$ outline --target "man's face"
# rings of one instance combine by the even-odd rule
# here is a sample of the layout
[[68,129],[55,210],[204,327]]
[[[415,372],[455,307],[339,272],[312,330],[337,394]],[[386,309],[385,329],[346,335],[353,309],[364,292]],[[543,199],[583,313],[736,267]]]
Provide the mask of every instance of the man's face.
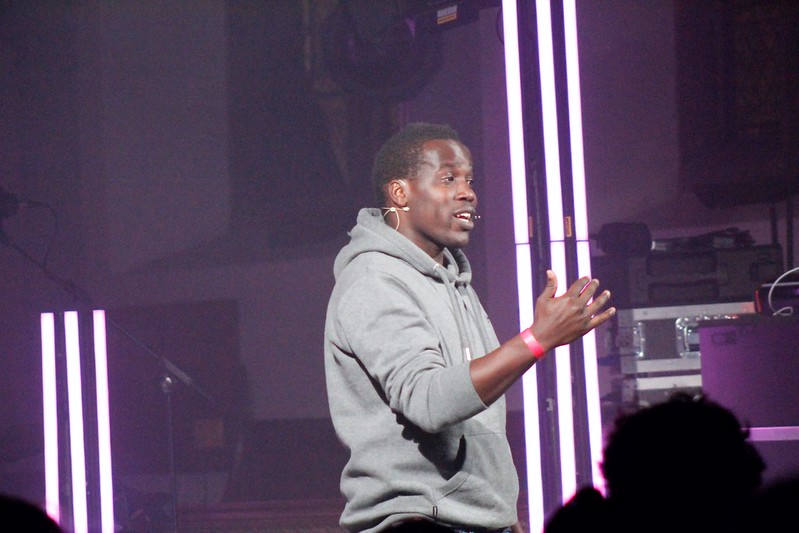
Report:
[[477,199],[472,186],[473,174],[471,154],[467,148],[456,140],[430,140],[423,145],[422,163],[417,175],[408,179],[406,193],[409,210],[398,230],[434,258],[441,261],[444,247],[459,248],[468,244],[470,231],[474,228],[474,217]]

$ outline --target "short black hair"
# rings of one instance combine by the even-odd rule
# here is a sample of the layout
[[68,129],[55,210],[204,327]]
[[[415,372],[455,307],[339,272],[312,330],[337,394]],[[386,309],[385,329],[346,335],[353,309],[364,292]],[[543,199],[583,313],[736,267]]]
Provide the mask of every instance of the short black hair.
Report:
[[422,160],[421,156],[424,143],[431,140],[442,139],[460,141],[458,134],[454,129],[447,125],[421,122],[414,122],[406,125],[386,141],[376,155],[372,172],[373,183],[376,201],[382,206],[385,201],[384,186],[393,179],[412,176],[417,173]]

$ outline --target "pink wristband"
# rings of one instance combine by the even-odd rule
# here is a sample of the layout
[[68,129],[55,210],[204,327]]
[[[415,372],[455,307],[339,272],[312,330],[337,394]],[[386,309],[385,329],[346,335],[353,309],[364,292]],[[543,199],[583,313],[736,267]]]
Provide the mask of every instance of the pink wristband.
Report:
[[538,359],[542,358],[545,353],[545,351],[532,333],[529,328],[528,328],[520,332],[520,334],[523,340],[533,355]]

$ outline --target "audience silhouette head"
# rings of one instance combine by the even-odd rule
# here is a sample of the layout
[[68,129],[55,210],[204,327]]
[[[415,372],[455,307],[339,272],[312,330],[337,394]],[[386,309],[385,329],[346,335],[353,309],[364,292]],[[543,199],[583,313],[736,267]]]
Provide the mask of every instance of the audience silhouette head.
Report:
[[732,531],[741,530],[756,492],[761,485],[765,465],[759,453],[749,440],[748,429],[742,425],[732,411],[706,397],[677,393],[667,400],[619,416],[608,434],[601,465],[606,484],[605,498],[593,487],[584,488],[570,501],[553,514],[546,528],[547,533],[610,530],[616,531],[681,532]]
[[710,526],[717,531],[725,531],[724,527],[738,527],[744,511],[762,482],[762,475],[765,465],[761,457],[748,438],[748,431],[730,410],[706,397],[677,393],[668,400],[620,417],[616,421],[604,450],[602,470],[606,482],[607,498],[625,517],[638,522],[638,527],[648,527],[642,520],[658,520],[660,530],[669,530],[679,526],[681,530],[707,531]]
[[63,529],[41,508],[33,503],[21,498],[9,495],[4,495],[0,494],[0,512],[6,525],[3,531],[23,531],[27,533],[63,533]]

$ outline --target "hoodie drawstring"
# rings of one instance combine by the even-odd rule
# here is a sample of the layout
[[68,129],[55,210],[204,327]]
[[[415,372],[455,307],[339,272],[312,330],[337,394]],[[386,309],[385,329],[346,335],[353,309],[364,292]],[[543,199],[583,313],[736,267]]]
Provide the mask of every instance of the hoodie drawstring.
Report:
[[452,305],[462,348],[465,360],[470,361],[473,355],[469,340],[466,335],[466,323],[468,322],[467,311],[459,294],[462,290],[469,302],[472,314],[474,315],[474,322],[477,324],[481,342],[485,348],[489,348],[490,344],[483,322],[482,318],[476,315],[478,309],[477,300],[473,290],[465,283],[458,283],[451,280],[441,265],[436,264],[434,268],[439,278],[444,283]]
[[444,283],[454,311],[454,315],[465,360],[471,360],[471,350],[468,339],[465,334],[465,319],[461,305],[453,282],[449,277],[442,266],[436,263],[434,269],[440,280]]

